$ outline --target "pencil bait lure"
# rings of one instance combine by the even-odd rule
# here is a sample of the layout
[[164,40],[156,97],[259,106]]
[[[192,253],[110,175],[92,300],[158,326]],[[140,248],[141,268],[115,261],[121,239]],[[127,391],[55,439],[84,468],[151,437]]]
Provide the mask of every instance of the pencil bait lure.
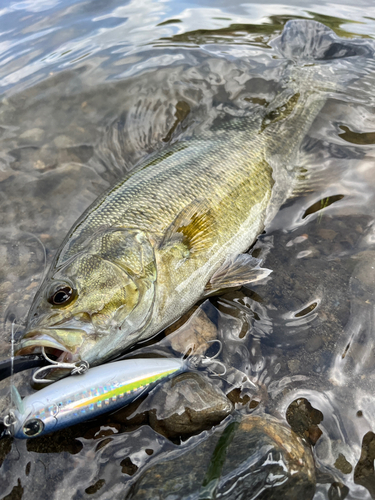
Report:
[[69,377],[58,381],[23,399],[22,400],[16,388],[12,385],[13,398],[16,403],[16,408],[10,410],[8,414],[4,419],[4,424],[10,434],[16,438],[25,439],[43,435],[100,415],[106,412],[113,411],[131,402],[142,394],[149,391],[160,381],[185,370],[187,365],[183,360],[174,358],[145,358],[143,359],[129,359],[95,367],[88,370],[82,375]]

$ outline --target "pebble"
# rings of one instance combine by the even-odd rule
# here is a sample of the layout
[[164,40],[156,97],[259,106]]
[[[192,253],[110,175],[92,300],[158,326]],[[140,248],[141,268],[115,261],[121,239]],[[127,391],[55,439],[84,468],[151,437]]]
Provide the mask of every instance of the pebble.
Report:
[[26,131],[18,137],[22,140],[33,142],[39,142],[43,139],[45,132],[43,129],[39,128],[34,128]]

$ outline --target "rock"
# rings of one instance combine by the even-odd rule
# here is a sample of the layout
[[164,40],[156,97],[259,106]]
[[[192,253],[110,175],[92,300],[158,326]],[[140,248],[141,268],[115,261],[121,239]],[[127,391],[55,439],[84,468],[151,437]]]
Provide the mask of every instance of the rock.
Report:
[[347,460],[345,456],[344,456],[341,452],[335,462],[334,466],[338,469],[344,474],[349,474],[352,472],[353,468],[351,464]]
[[60,135],[56,137],[53,142],[57,148],[68,148],[76,145],[75,144],[73,140],[73,139],[64,135]]
[[40,128],[34,128],[28,130],[21,134],[19,138],[22,140],[34,142],[38,142],[42,140],[44,136],[44,130]]
[[313,498],[315,491],[315,468],[311,450],[287,425],[267,415],[257,416],[248,415],[243,417],[238,416],[226,424],[217,428],[208,438],[195,443],[181,456],[181,451],[170,454],[167,459],[150,467],[133,486],[125,498],[141,500],[180,498],[202,499],[219,497],[224,499],[259,500],[294,500],[298,498],[309,500]]
[[323,415],[321,411],[314,408],[306,398],[299,398],[291,403],[288,408],[286,414],[286,419],[294,432],[301,437],[307,440],[310,444],[315,445],[322,433],[321,429],[317,426],[323,421]]
[[222,391],[213,385],[209,379],[198,373],[190,372],[180,375],[162,385],[148,403],[154,409],[150,411],[149,422],[152,428],[159,433],[171,439],[198,433],[220,423],[224,418],[230,414],[233,408],[232,404]]
[[166,329],[167,340],[175,351],[182,353],[192,352],[195,354],[204,354],[211,345],[210,341],[217,339],[217,328],[207,315],[212,305],[208,300],[198,307],[194,307],[175,323]]
[[323,344],[323,341],[321,336],[319,335],[313,335],[313,336],[309,338],[305,346],[306,351],[310,353],[314,352],[321,348]]
[[354,483],[366,487],[373,499],[375,496],[375,471],[374,467],[375,455],[375,434],[369,430],[364,436],[362,442],[361,456],[354,470]]
[[317,232],[320,237],[327,240],[332,241],[334,240],[338,233],[335,231],[331,229],[322,228],[317,231]]

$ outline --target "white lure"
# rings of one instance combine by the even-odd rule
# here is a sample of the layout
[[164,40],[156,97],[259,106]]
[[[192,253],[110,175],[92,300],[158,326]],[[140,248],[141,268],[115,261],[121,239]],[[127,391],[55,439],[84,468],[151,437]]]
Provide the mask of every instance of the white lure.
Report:
[[98,366],[88,370],[82,375],[69,377],[58,381],[26,397],[22,400],[16,388],[12,386],[13,394],[17,408],[11,410],[4,420],[4,424],[8,427],[10,434],[19,439],[25,439],[43,435],[97,416],[106,412],[113,411],[129,403],[142,394],[150,390],[161,380],[185,370],[187,365],[182,359],[170,358],[146,358],[142,359],[129,359]]

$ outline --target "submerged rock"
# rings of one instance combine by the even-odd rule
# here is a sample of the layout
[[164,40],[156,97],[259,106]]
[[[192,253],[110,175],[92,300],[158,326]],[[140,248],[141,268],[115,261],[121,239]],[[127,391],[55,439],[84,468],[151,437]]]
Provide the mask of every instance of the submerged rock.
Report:
[[149,423],[154,430],[167,437],[173,439],[178,437],[189,436],[210,428],[218,424],[233,411],[233,406],[231,402],[220,389],[214,386],[208,378],[193,372],[189,372],[180,375],[162,385],[156,393],[149,404],[155,409],[151,410],[149,416]]
[[208,315],[215,309],[207,299],[200,307],[195,306],[191,309],[176,322],[165,330],[167,337],[166,344],[170,345],[175,351],[182,353],[204,354],[208,349],[213,341],[217,338],[217,328]]
[[192,443],[183,455],[180,451],[170,455],[168,459],[151,466],[133,486],[126,497],[128,499],[191,499],[225,498],[230,499],[257,500],[274,499],[293,500],[297,498],[308,500],[313,498],[315,491],[315,468],[311,449],[288,426],[272,417],[265,415],[232,418],[225,426],[218,427],[207,439]]
[[286,418],[293,431],[298,435],[306,439],[313,447],[322,434],[321,430],[318,426],[323,420],[323,416],[322,412],[314,408],[306,398],[299,398],[291,403],[288,408],[286,414]]

